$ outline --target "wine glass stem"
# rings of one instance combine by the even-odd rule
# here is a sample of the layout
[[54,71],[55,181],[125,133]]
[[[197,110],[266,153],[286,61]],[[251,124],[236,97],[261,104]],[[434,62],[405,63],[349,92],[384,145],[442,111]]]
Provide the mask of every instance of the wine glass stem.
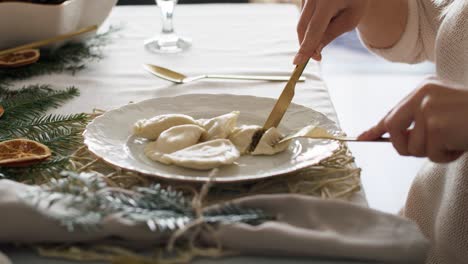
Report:
[[162,33],[165,34],[170,34],[174,33],[173,23],[173,19],[174,9],[177,2],[177,0],[157,0],[157,3],[160,8],[162,16]]

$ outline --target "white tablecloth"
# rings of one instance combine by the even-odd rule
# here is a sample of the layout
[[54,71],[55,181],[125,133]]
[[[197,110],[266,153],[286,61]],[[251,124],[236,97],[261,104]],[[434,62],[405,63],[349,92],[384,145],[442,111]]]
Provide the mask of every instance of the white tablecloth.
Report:
[[[159,33],[161,26],[159,12],[154,6],[134,7],[119,7],[114,9],[106,25],[121,26],[123,30],[114,35],[115,41],[103,49],[105,57],[102,61],[89,64],[87,69],[72,76],[65,74],[40,77],[28,80],[22,83],[49,83],[58,88],[62,88],[73,85],[79,87],[82,95],[54,112],[61,113],[91,112],[93,108],[109,109],[133,102],[155,97],[164,97],[192,93],[226,93],[277,98],[285,83],[251,82],[201,81],[184,85],[174,85],[150,75],[142,70],[142,63],[151,63],[174,69],[187,74],[216,73],[227,73],[290,74],[293,68],[292,59],[297,49],[296,26],[298,11],[294,5],[238,5],[196,5],[178,6],[175,15],[175,24],[177,32],[193,39],[193,46],[189,51],[178,54],[155,55],[148,52],[143,48],[144,40]],[[294,102],[310,107],[327,115],[330,119],[337,121],[336,115],[325,85],[319,78],[319,64],[311,63],[303,74],[309,79],[304,83],[298,84]],[[8,254],[19,263],[31,261],[34,257],[23,252],[8,250]],[[261,259],[239,258],[227,263],[257,262]],[[290,263],[304,263],[296,259]],[[310,259],[303,262],[311,263]]]
[[[161,26],[159,12],[155,6],[135,7],[119,7],[114,9],[107,24],[122,26],[123,30],[116,34],[114,42],[103,49],[105,58],[101,61],[89,65],[87,69],[72,77],[67,74],[41,77],[28,80],[27,83],[51,83],[60,88],[73,85],[80,88],[81,96],[56,112],[69,112],[90,111],[94,108],[108,109],[126,104],[131,101],[138,101],[154,97],[173,96],[190,93],[227,93],[277,98],[285,83],[252,82],[202,81],[185,85],[174,85],[150,75],[142,69],[142,63],[151,63],[173,69],[189,75],[204,73],[233,73],[290,74],[293,69],[292,59],[297,49],[296,32],[295,28],[298,12],[294,5],[197,5],[177,6],[175,16],[175,27],[177,32],[193,39],[193,47],[187,52],[176,54],[152,54],[146,51],[143,46],[144,40],[159,33]],[[317,63],[310,63],[304,74],[310,80],[297,86],[297,95],[294,101],[316,109],[336,121],[336,117],[325,86],[316,76],[319,70]]]

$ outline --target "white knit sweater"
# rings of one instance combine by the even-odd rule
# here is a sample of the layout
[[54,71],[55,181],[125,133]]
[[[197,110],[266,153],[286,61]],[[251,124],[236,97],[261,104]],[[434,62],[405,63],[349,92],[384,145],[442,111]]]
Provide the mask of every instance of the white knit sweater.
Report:
[[[404,210],[404,214],[418,223],[423,232],[433,243],[427,263],[444,263],[449,264],[468,263],[468,153],[456,161],[445,165],[440,165],[429,162],[425,165],[417,176],[411,188]],[[368,47],[374,52],[392,61],[411,63],[416,63],[426,60],[436,62],[438,77],[445,80],[458,83],[468,87],[468,0],[408,0],[409,10],[409,17],[406,29],[401,38],[394,46],[388,49],[380,50]]]

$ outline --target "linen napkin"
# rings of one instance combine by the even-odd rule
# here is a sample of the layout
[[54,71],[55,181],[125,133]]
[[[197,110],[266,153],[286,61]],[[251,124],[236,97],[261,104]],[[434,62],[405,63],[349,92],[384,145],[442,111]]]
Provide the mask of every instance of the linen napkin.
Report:
[[278,216],[278,222],[268,222],[258,226],[251,226],[243,224],[223,225],[218,231],[218,235],[225,247],[252,254],[327,257],[338,257],[348,259],[376,261],[387,263],[424,263],[429,244],[417,226],[413,222],[395,215],[391,215],[367,208],[340,201],[324,200],[307,196],[286,194],[288,195],[262,195],[240,199],[235,202],[242,206],[262,209],[267,213]]
[[[424,263],[428,243],[415,224],[406,219],[344,202],[330,201],[304,196],[289,195],[261,195],[237,200],[233,203],[248,207],[263,209],[267,213],[278,216],[278,221],[272,221],[256,226],[241,224],[222,225],[216,230],[223,245],[228,249],[247,254],[318,257],[343,258],[358,260],[371,260],[388,263]],[[55,207],[48,209],[39,209],[23,199],[21,194],[34,187],[6,180],[0,180],[0,212],[9,212],[0,218],[0,242],[76,242],[105,240],[111,237],[117,237],[134,244],[165,243],[167,238],[155,232],[150,232],[145,226],[126,221],[117,217],[110,217],[103,222],[101,229],[90,232],[69,232],[59,223],[46,215],[53,213],[66,213],[71,208]],[[202,236],[207,243],[212,242],[211,235],[207,233]]]

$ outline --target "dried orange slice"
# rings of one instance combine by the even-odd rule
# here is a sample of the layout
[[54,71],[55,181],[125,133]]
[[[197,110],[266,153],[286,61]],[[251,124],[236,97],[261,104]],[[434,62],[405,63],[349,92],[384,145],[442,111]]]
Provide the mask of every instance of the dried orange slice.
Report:
[[51,152],[48,147],[38,142],[32,140],[24,139],[16,139],[0,142],[0,166],[9,167],[19,167],[28,166],[42,161],[46,159],[51,156]]
[[40,57],[40,53],[39,50],[35,49],[27,49],[29,50],[24,50],[9,54],[2,56],[0,56],[0,68],[14,68],[23,66],[28,65],[34,63],[38,61]]

